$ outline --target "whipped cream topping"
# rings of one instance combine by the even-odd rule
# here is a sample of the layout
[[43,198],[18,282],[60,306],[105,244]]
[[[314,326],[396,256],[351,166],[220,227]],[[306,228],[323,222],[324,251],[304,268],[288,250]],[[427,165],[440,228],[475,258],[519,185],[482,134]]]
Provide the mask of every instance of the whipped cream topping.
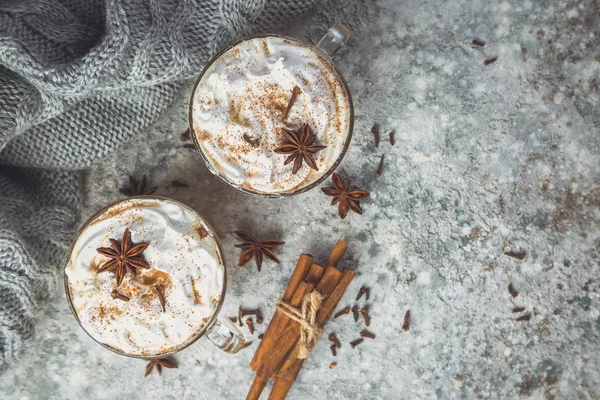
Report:
[[[101,214],[81,232],[73,246],[65,271],[68,278],[68,287],[73,306],[84,329],[97,341],[130,355],[154,356],[176,350],[195,338],[211,319],[217,308],[223,291],[225,270],[213,232],[203,222],[196,213],[170,200],[145,199],[137,198],[117,203]],[[130,229],[133,243],[148,242],[149,246],[142,254],[152,269],[137,269],[137,278],[127,273],[121,285],[117,287],[114,272],[97,273],[98,268],[109,259],[95,251],[99,247],[110,247],[109,237],[120,241],[126,227]],[[113,299],[111,293],[115,288],[131,301]],[[161,289],[166,301],[164,313],[156,289],[157,285]]]
[[[259,193],[281,193],[294,191],[310,184],[326,173],[338,159],[347,141],[351,124],[351,107],[347,91],[331,63],[313,49],[301,43],[277,37],[247,39],[225,52],[206,70],[197,86],[192,99],[192,118],[195,135],[201,150],[215,171],[233,184]],[[276,154],[272,150],[286,141],[281,127],[296,131],[304,124],[308,124],[317,137],[315,144],[327,145],[326,149],[314,154],[319,171],[311,170],[305,163],[296,174],[292,174],[293,163],[283,165],[287,155]],[[286,119],[284,115],[295,85],[302,89]],[[254,146],[244,139],[244,134],[252,141],[258,139]]]

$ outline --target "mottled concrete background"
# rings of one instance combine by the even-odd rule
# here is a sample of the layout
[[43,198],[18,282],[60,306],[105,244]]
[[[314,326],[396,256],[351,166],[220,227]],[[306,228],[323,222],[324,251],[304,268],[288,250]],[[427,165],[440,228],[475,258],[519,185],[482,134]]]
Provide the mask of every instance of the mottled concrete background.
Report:
[[[119,196],[117,189],[125,183],[128,174],[148,174],[160,194],[186,202],[205,215],[223,239],[230,268],[230,283],[224,314],[231,316],[238,305],[261,307],[268,321],[300,252],[310,252],[323,261],[338,237],[351,242],[346,262],[360,273],[342,303],[351,305],[360,285],[371,286],[371,330],[378,336],[352,350],[348,344],[364,326],[346,317],[329,324],[326,332],[336,332],[343,344],[336,358],[332,357],[324,339],[305,364],[289,399],[390,399],[517,398],[598,399],[600,395],[600,230],[600,87],[600,1],[388,1],[363,5],[371,22],[354,25],[354,37],[337,58],[353,92],[357,114],[355,136],[349,152],[338,171],[372,193],[361,216],[353,214],[342,222],[319,189],[294,198],[280,200],[258,199],[235,192],[211,176],[193,151],[183,148],[179,136],[186,128],[187,91],[159,123],[115,155],[97,164],[87,178],[87,199],[81,219]],[[117,356],[95,344],[76,324],[61,293],[39,319],[37,340],[27,357],[0,377],[2,399],[207,399],[244,398],[253,377],[248,364],[257,343],[240,355],[228,357],[202,340],[177,357],[181,367],[144,379],[144,362]],[[278,252],[283,264],[265,263],[260,274],[252,267],[237,269],[233,230],[246,228],[260,238],[280,238],[288,243]],[[378,121],[384,134],[381,146],[375,150],[369,128]],[[327,18],[321,18],[301,35],[315,38]],[[409,332],[401,331],[402,317],[409,308],[413,314]],[[386,154],[383,176],[375,180],[374,172],[381,154]],[[168,186],[173,178],[191,184],[189,189]],[[388,144],[385,133],[396,130],[396,146]],[[470,45],[475,38],[486,41],[484,48]],[[513,298],[507,288],[510,281],[519,295]],[[484,61],[494,55],[498,61],[484,67]],[[524,307],[524,312],[512,313],[513,307]],[[336,359],[338,369],[327,368]]]

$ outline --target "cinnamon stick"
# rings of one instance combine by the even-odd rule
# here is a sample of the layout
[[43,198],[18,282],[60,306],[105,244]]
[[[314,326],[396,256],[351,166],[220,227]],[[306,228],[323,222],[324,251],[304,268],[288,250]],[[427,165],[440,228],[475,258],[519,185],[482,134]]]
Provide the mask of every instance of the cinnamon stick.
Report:
[[346,250],[348,245],[346,241],[338,240],[329,257],[327,264],[328,268],[330,266],[337,266],[339,262],[343,256]]
[[321,278],[324,272],[324,268],[321,266],[317,264],[312,264],[312,265],[309,270],[304,279],[307,282],[316,284]]

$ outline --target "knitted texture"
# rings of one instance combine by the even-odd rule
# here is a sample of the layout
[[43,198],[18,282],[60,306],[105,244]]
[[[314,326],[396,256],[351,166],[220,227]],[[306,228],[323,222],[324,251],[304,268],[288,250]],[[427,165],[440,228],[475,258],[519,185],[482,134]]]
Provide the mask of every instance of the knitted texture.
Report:
[[54,291],[69,242],[73,235],[80,195],[81,171],[154,122],[175,98],[179,81],[196,75],[209,58],[227,43],[256,31],[269,31],[307,12],[317,0],[110,0],[50,0],[8,1],[0,2],[0,370],[16,359],[33,337],[35,316]]

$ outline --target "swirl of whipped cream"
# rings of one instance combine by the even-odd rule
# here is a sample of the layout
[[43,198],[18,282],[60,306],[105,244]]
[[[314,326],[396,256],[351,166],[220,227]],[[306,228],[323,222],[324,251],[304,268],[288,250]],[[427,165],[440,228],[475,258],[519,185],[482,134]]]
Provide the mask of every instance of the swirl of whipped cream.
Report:
[[[225,269],[214,234],[196,213],[177,203],[166,199],[151,199],[135,198],[116,203],[98,216],[81,231],[74,244],[65,270],[71,302],[83,328],[97,341],[129,355],[155,356],[176,350],[194,339],[212,318],[219,305],[224,286]],[[152,269],[139,269],[136,278],[127,272],[121,285],[117,288],[114,272],[97,273],[98,268],[108,259],[95,250],[99,247],[110,247],[109,237],[120,240],[126,227],[130,228],[133,243],[148,242],[150,246],[142,253]],[[110,295],[114,289],[128,297],[129,301],[115,299]],[[164,312],[155,288],[160,287],[166,301]]]
[[[279,37],[263,37],[243,41],[224,53],[207,68],[196,88],[192,98],[192,121],[197,143],[214,170],[234,185],[261,193],[279,193],[292,192],[308,185],[318,179],[330,169],[340,156],[349,137],[351,122],[351,103],[343,82],[331,63],[313,49],[299,42]],[[304,124],[308,124],[317,137],[316,143],[328,146],[323,151],[314,154],[319,171],[312,170],[305,163],[296,174],[292,174],[292,164],[283,165],[287,156],[274,153],[273,149],[282,144],[285,139],[281,127],[296,131]],[[284,116],[292,91],[296,85],[301,90],[288,116]],[[244,135],[252,141],[257,140],[254,145],[245,140]]]

